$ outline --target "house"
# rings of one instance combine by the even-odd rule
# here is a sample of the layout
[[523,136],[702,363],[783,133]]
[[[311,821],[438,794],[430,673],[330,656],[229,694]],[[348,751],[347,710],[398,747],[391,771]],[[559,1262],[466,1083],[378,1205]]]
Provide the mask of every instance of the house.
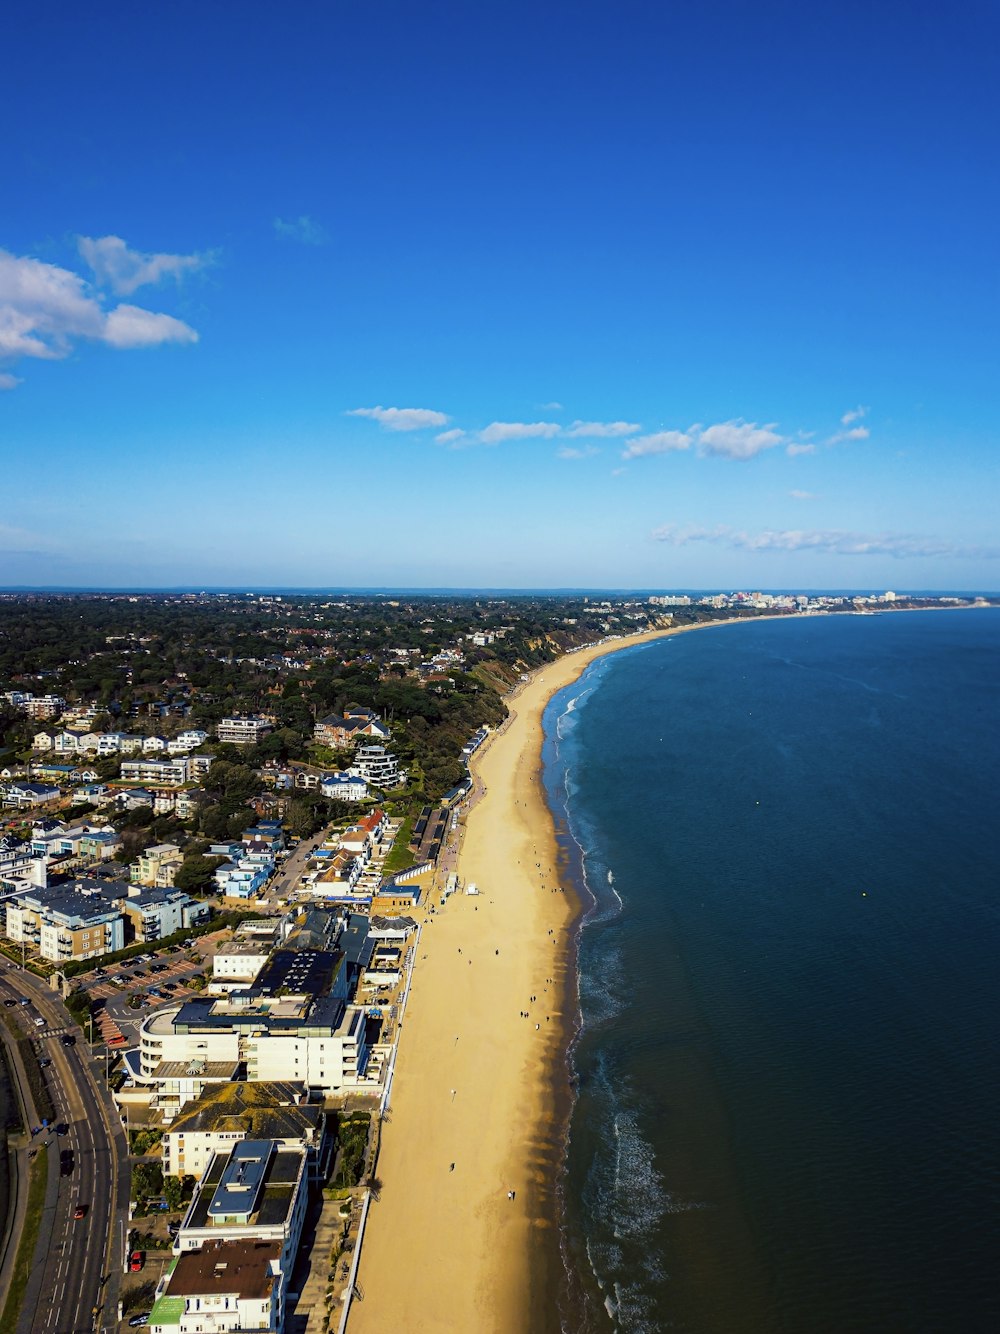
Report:
[[345,773],[335,773],[322,776],[320,783],[320,790],[323,796],[333,800],[348,802],[358,802],[368,800],[368,786],[362,778]]
[[367,710],[360,710],[355,714],[345,711],[343,716],[330,715],[316,722],[314,726],[314,740],[318,743],[336,749],[341,749],[352,745],[362,737],[388,739],[390,730],[377,715]]
[[143,755],[149,755],[156,754],[167,751],[168,745],[167,739],[158,735],[154,735],[144,738],[142,744],[142,751]]
[[109,828],[102,828],[87,834],[79,839],[78,854],[81,859],[91,861],[104,861],[113,859],[117,852],[122,846],[123,840],[116,830]]
[[157,1284],[149,1320],[150,1334],[277,1334],[281,1334],[284,1322],[284,1292],[287,1279],[280,1267],[281,1246],[276,1243],[252,1241],[211,1241],[201,1248],[183,1253],[169,1266]]
[[32,741],[32,749],[42,752],[48,752],[53,749],[55,734],[47,731],[41,731],[35,735]]
[[120,793],[115,799],[115,805],[121,810],[132,810],[144,807],[152,808],[154,804],[154,795],[144,788],[134,788]]
[[16,781],[8,784],[0,790],[0,804],[22,810],[35,808],[57,800],[61,797],[60,789],[36,782]]
[[181,747],[186,751],[196,749],[205,743],[208,738],[208,733],[200,729],[186,729],[178,734],[170,744]]

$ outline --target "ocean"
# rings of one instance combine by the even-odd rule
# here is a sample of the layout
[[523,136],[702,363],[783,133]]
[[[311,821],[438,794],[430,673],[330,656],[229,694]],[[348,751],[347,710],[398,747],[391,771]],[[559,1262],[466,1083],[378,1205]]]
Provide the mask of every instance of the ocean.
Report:
[[566,1287],[560,1298],[564,1330],[720,1334],[848,1334],[994,1331],[1000,1327],[1000,1210],[997,1138],[1000,1121],[1000,884],[997,797],[1000,786],[1000,611],[971,610],[805,618],[722,625],[609,655],[551,701],[546,714],[545,784],[576,874],[593,904],[579,935],[580,1031],[570,1056],[574,1095],[562,1188]]

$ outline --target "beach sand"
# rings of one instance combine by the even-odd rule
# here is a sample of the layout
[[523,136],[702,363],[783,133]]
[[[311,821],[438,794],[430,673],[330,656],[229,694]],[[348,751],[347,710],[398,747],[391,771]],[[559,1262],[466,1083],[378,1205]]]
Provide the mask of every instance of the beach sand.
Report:
[[568,1103],[565,1051],[576,1019],[573,932],[581,908],[570,888],[560,890],[554,828],[541,785],[542,712],[554,692],[574,681],[595,657],[679,631],[667,630],[600,644],[568,655],[536,671],[511,702],[512,717],[475,758],[472,769],[480,796],[468,812],[457,867],[462,882],[476,881],[479,896],[456,895],[431,915],[440,895],[428,896],[378,1166],[383,1188],[369,1212],[357,1278],[359,1293],[349,1316],[349,1334],[385,1334],[392,1330],[519,1334],[556,1329],[556,1295],[561,1273],[557,1242],[555,1189]]

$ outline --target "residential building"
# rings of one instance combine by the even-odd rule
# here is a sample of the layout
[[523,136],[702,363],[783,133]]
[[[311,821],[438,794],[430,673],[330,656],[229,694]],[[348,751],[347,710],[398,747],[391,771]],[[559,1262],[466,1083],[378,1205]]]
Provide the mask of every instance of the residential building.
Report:
[[376,715],[366,710],[353,715],[345,712],[343,716],[330,715],[314,723],[314,740],[318,743],[336,749],[346,748],[362,738],[389,739],[390,728]]
[[286,1279],[280,1268],[281,1247],[277,1243],[252,1241],[212,1241],[200,1249],[184,1252],[172,1263],[158,1283],[148,1324],[151,1334],[281,1334],[284,1322],[284,1290]]
[[48,694],[40,697],[36,697],[30,694],[24,695],[24,702],[20,707],[33,719],[49,719],[59,717],[66,708],[66,701],[60,696]]
[[362,778],[345,773],[335,773],[322,776],[320,790],[323,796],[335,800],[346,802],[359,802],[367,800],[369,795],[367,784]]
[[142,746],[142,751],[143,755],[148,755],[157,754],[167,751],[168,745],[167,739],[158,735],[154,735],[143,738]]
[[184,860],[178,845],[167,843],[148,847],[131,867],[130,878],[133,884],[163,887],[172,887],[174,873]]
[[346,772],[350,775],[359,777],[372,786],[384,789],[393,789],[406,783],[406,773],[399,769],[395,756],[384,747],[379,745],[360,746],[355,755],[354,762]]
[[182,891],[166,888],[147,888],[132,884],[127,898],[122,901],[121,906],[133,940],[141,942],[154,942],[208,920],[210,916],[209,904],[193,899]]
[[211,1085],[196,1099],[186,1105],[164,1131],[162,1143],[163,1171],[168,1175],[201,1177],[213,1154],[226,1154],[239,1142],[246,1139],[265,1139],[275,1142],[279,1147],[298,1149],[307,1154],[310,1176],[315,1179],[324,1142],[327,1115],[321,1103],[308,1103],[303,1085],[294,1083],[238,1082]]
[[189,780],[189,761],[185,758],[176,757],[172,759],[139,759],[124,761],[121,766],[121,777],[123,781],[170,786],[180,786]]
[[217,737],[220,742],[239,745],[256,745],[265,734],[273,729],[275,719],[263,716],[233,716],[220,720],[217,730]]
[[114,886],[93,887],[99,882],[76,883],[28,891],[6,902],[6,934],[10,940],[37,948],[42,957],[60,963],[72,960],[94,958],[124,947],[124,933],[122,913],[117,901]]
[[20,810],[29,810],[57,800],[61,797],[60,788],[34,782],[14,781],[0,787],[0,804]]
[[290,1274],[298,1248],[308,1201],[308,1150],[300,1146],[284,1146],[273,1140],[258,1137],[242,1140],[210,1156],[174,1242],[174,1252],[185,1253],[217,1241],[250,1241],[275,1243],[280,1249],[280,1270],[285,1277]]

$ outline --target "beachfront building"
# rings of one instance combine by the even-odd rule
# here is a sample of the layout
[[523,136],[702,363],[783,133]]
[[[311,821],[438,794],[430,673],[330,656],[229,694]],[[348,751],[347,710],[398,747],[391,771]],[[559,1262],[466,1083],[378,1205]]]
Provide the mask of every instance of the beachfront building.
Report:
[[349,775],[359,777],[372,786],[384,789],[393,789],[405,784],[407,775],[399,766],[395,756],[382,745],[369,745],[359,747],[355,755],[354,761],[347,771]]
[[162,1142],[163,1172],[168,1175],[201,1177],[214,1154],[227,1155],[237,1143],[247,1139],[264,1139],[275,1142],[279,1148],[298,1150],[306,1154],[310,1178],[316,1179],[325,1140],[327,1120],[322,1103],[307,1102],[304,1086],[289,1082],[227,1082],[210,1086],[196,1099],[188,1103],[164,1131]]
[[283,1329],[285,1280],[280,1267],[281,1247],[275,1243],[256,1241],[212,1241],[200,1249],[184,1252],[171,1263],[157,1286],[149,1321],[150,1334],[280,1334]]
[[140,1047],[125,1058],[135,1082],[149,1089],[152,1105],[175,1115],[184,1102],[199,1095],[207,1083],[244,1078],[252,1082],[297,1082],[319,1095],[367,1086],[368,1044],[364,1009],[347,1004],[347,969],[340,951],[277,951],[251,991],[219,998],[201,997],[159,1010],[145,1019],[139,1029]]
[[180,1253],[196,1250],[214,1241],[252,1241],[273,1243],[279,1247],[279,1265],[283,1275],[290,1274],[300,1240],[308,1199],[308,1153],[304,1148],[283,1146],[272,1139],[242,1139],[223,1151],[211,1154],[174,1242],[174,1251]]
[[237,938],[219,947],[212,959],[212,978],[208,988],[212,994],[222,994],[249,989],[265,965],[273,947],[273,939]]
[[325,774],[321,779],[320,790],[323,796],[335,800],[346,802],[358,802],[365,801],[369,794],[366,782],[359,777],[353,776],[348,773]]

